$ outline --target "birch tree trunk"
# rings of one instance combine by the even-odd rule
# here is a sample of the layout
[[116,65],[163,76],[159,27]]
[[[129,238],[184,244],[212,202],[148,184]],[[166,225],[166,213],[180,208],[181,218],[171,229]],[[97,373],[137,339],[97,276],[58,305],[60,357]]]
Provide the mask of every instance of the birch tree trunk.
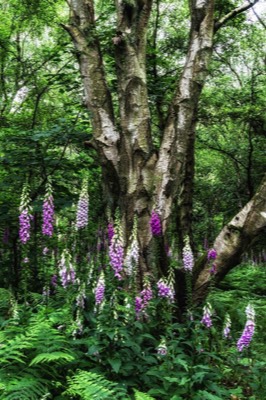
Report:
[[[163,234],[165,234],[170,218],[173,204],[177,197],[184,174],[186,158],[189,142],[194,143],[195,127],[199,98],[206,78],[213,45],[214,19],[214,0],[190,0],[190,39],[184,68],[176,87],[161,136],[162,140],[158,151],[153,146],[147,88],[146,63],[146,47],[147,29],[152,7],[152,0],[116,0],[117,36],[110,41],[115,48],[115,61],[117,74],[119,109],[119,121],[115,120],[111,95],[107,85],[101,52],[101,48],[97,33],[93,0],[68,0],[71,16],[69,25],[64,27],[70,34],[77,51],[80,70],[85,92],[86,104],[91,115],[93,130],[93,140],[91,144],[97,151],[103,171],[103,177],[106,189],[106,195],[112,208],[120,207],[125,233],[126,246],[132,229],[134,215],[138,216],[138,237],[140,248],[140,278],[151,269],[148,260],[148,250],[151,237],[149,222],[152,210],[156,210],[162,221]],[[219,29],[226,21],[225,17],[215,29]],[[231,12],[228,19],[232,19]]]
[[[216,272],[214,278],[216,284],[223,279],[230,270],[241,262],[241,258],[244,252],[249,248],[259,235],[266,227],[266,174],[260,187],[253,197],[237,215],[225,226],[217,237],[214,243],[214,248],[217,252],[217,256],[215,263]],[[194,300],[196,303],[202,301],[206,296],[210,282],[211,277],[210,272],[210,266],[205,259],[205,264],[195,271],[194,278],[195,282],[194,287]]]
[[190,1],[191,20],[190,41],[184,69],[175,91],[169,110],[165,129],[162,133],[162,142],[158,153],[153,146],[148,102],[146,68],[146,44],[147,28],[153,0],[136,0],[130,3],[116,0],[117,24],[118,36],[114,38],[116,68],[117,72],[120,119],[119,130],[114,117],[111,96],[106,81],[99,42],[96,31],[93,0],[70,0],[71,18],[70,24],[64,27],[70,34],[77,50],[81,74],[84,86],[87,106],[91,113],[94,133],[93,144],[99,155],[108,194],[112,204],[118,205],[121,209],[127,240],[132,227],[134,214],[138,215],[138,236],[141,252],[141,275],[149,270],[147,263],[147,252],[151,237],[149,222],[152,209],[156,210],[161,217],[164,234],[170,218],[173,201],[177,195],[185,161],[189,135],[194,129],[199,97],[203,86],[212,49],[214,18],[214,0]]

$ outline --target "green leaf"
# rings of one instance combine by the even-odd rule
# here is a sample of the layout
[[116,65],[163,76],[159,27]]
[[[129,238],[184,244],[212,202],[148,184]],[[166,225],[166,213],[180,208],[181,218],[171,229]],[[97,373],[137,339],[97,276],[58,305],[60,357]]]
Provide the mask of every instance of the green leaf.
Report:
[[54,362],[62,364],[62,363],[66,363],[70,362],[74,360],[74,357],[71,355],[67,353],[59,352],[55,352],[51,353],[42,353],[38,355],[31,361],[30,366],[38,364]]
[[180,381],[180,379],[175,377],[164,377],[165,380],[171,383],[179,383]]
[[108,359],[108,361],[112,367],[115,372],[118,373],[120,369],[122,363],[121,360],[116,358],[117,359]]
[[179,382],[179,386],[185,386],[189,381],[190,383],[190,378],[186,377],[182,377],[182,378]]
[[222,400],[221,398],[208,392],[204,390],[202,391],[200,391],[196,394],[199,394],[203,396],[205,396],[201,398],[203,399],[206,400]]
[[176,358],[174,361],[174,365],[175,364],[181,365],[187,372],[189,369],[189,367],[186,361],[180,358]]
[[135,396],[135,400],[155,400],[154,398],[145,393],[143,393],[135,389],[134,390]]

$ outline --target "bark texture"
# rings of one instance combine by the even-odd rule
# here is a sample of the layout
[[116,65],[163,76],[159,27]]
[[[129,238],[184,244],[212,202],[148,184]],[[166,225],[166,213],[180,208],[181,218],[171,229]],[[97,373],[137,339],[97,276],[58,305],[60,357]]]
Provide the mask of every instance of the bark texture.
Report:
[[[214,245],[214,247],[217,252],[217,257],[215,261],[216,268],[215,283],[217,283],[222,280],[227,273],[234,267],[240,263],[243,253],[249,248],[259,235],[266,227],[266,176],[265,176],[260,187],[253,197],[245,206],[222,230],[216,239]],[[194,295],[194,302],[200,302],[205,298],[210,282],[210,266],[205,262],[204,268],[195,276]]]

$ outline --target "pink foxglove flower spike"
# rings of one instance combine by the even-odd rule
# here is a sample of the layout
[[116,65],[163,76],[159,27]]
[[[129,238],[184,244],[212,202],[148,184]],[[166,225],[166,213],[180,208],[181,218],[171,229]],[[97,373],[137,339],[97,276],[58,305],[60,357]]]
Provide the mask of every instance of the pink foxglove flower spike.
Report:
[[31,213],[32,209],[30,205],[31,200],[29,196],[29,186],[26,182],[23,187],[21,198],[20,206],[19,211],[20,209],[19,224],[19,235],[20,241],[24,244],[26,244],[30,238],[30,224],[33,217],[32,217]]
[[89,179],[85,178],[82,183],[82,187],[79,198],[77,207],[76,222],[76,228],[79,229],[85,228],[88,224],[89,201],[88,188],[88,180]]

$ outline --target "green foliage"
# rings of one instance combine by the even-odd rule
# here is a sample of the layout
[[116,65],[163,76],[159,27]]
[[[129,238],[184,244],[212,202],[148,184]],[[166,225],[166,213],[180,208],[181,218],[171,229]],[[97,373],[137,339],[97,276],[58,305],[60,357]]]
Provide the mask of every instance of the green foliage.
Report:
[[67,343],[66,339],[52,324],[48,319],[44,320],[43,313],[41,312],[28,320],[26,329],[23,329],[18,319],[11,319],[0,333],[0,380],[3,385],[0,389],[0,399],[25,399],[40,400],[40,398],[49,392],[48,388],[53,386],[51,383],[51,378],[56,379],[59,375],[59,368],[66,364],[70,364],[75,358],[73,354],[65,350]]
[[18,376],[17,377],[13,377],[8,381],[4,382],[2,388],[0,384],[0,399],[7,400],[39,400],[43,398],[47,393],[46,381],[40,377],[35,378],[34,376],[28,374],[24,374],[22,377]]
[[[245,305],[252,300],[256,310],[256,333],[249,349],[240,354],[236,348],[236,343],[245,323],[244,308],[237,310],[235,306],[248,292],[248,287],[258,280],[258,274],[265,274],[263,269],[247,266],[235,271],[226,279],[227,290],[222,293],[219,289],[211,293],[209,299],[217,313],[213,318],[213,327],[208,330],[200,322],[202,310],[194,310],[183,323],[169,322],[170,307],[162,307],[162,300],[154,299],[148,310],[149,320],[135,318],[133,293],[113,289],[118,284],[109,277],[105,303],[95,312],[93,298],[88,287],[86,294],[86,308],[77,312],[75,288],[57,289],[57,293],[50,297],[49,304],[45,306],[43,297],[35,294],[28,294],[28,305],[21,304],[13,316],[14,304],[10,301],[10,309],[3,308],[4,316],[0,333],[0,399],[20,399],[62,398],[92,399],[105,398],[124,399],[197,400],[229,398],[234,395],[244,399],[264,400],[264,379],[266,366],[263,333],[265,306],[259,295],[246,295]],[[230,312],[232,321],[232,339],[226,340],[222,338],[223,320],[225,312]],[[156,352],[163,338],[167,351],[167,355],[161,355]],[[79,314],[84,328],[80,331],[76,331],[76,320]],[[244,274],[247,278],[247,282],[244,286],[239,277]]]
[[76,375],[68,379],[69,387],[65,393],[76,396],[83,400],[102,399],[108,399],[112,398],[119,399],[123,399],[127,398],[125,392],[114,383],[107,380],[102,376],[98,374],[90,372],[84,371],[78,371]]
[[137,390],[134,390],[135,396],[135,400],[153,400],[155,399],[150,396]]

